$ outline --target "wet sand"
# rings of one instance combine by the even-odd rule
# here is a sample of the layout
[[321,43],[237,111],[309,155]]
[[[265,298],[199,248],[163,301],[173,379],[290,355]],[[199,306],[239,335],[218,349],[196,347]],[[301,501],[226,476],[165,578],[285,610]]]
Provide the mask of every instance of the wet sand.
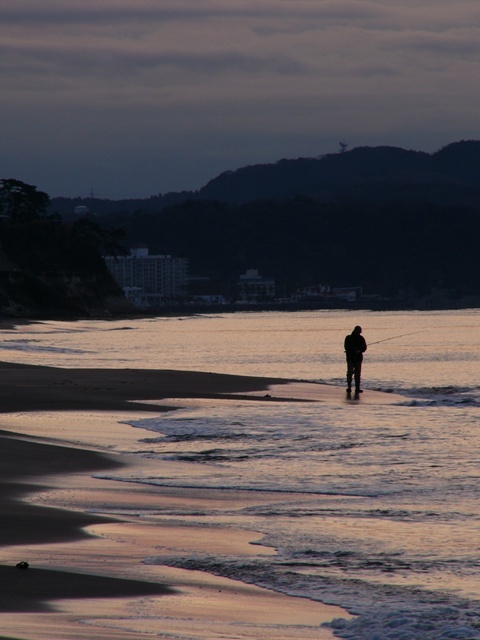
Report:
[[[242,397],[253,402],[309,401],[344,402],[344,390],[311,383],[289,384],[283,380],[176,371],[60,369],[0,363],[2,382],[0,393],[0,471],[1,513],[0,604],[2,637],[29,639],[132,638],[164,637],[213,639],[242,638],[282,640],[334,638],[331,632],[319,625],[336,617],[349,617],[344,610],[202,573],[145,564],[143,560],[152,555],[205,552],[255,556],[275,553],[274,549],[260,546],[261,534],[250,530],[167,526],[149,513],[170,505],[187,513],[201,507],[220,515],[233,503],[249,505],[276,500],[267,493],[252,497],[250,492],[208,491],[130,485],[91,476],[97,473],[122,469],[122,473],[135,463],[125,450],[134,451],[141,433],[120,421],[150,412],[174,410],[169,398],[225,399]],[[393,396],[368,392],[362,402],[394,402]],[[131,518],[132,507],[143,510],[144,518]],[[15,568],[21,560],[30,563],[27,571]]]

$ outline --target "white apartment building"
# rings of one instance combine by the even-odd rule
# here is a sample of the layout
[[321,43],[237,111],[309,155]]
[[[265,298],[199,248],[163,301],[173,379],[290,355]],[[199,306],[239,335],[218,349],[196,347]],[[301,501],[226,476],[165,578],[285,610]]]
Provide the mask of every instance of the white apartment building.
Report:
[[167,302],[185,297],[187,288],[188,262],[187,258],[176,258],[169,255],[150,255],[147,246],[140,246],[130,250],[130,255],[121,257],[109,256],[103,257],[110,272],[122,288],[128,300],[137,306],[144,308],[161,306]]

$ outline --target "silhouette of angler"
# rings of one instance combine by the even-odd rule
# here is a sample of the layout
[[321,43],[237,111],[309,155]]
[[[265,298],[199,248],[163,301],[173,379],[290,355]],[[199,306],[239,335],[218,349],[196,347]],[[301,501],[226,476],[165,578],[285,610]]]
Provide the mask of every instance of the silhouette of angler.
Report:
[[345,337],[344,346],[346,355],[347,367],[347,393],[351,393],[352,387],[352,379],[355,383],[355,393],[356,395],[362,392],[360,385],[361,381],[361,374],[363,355],[367,348],[366,342],[362,335],[362,328],[357,325],[351,333]]

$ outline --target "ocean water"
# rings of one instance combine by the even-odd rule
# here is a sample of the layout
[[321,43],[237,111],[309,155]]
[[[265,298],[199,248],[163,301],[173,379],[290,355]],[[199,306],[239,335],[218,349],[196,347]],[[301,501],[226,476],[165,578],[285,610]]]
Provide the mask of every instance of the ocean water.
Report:
[[[113,367],[182,369],[271,376],[321,382],[339,387],[332,401],[283,403],[235,401],[171,401],[177,410],[131,423],[144,446],[140,455],[159,460],[158,474],[147,477],[115,476],[116,480],[215,491],[243,490],[254,495],[274,496],[252,507],[233,505],[228,510],[186,512],[169,508],[152,515],[162,524],[229,527],[246,526],[265,535],[261,543],[278,549],[278,554],[248,558],[204,555],[149,557],[145,562],[211,572],[298,596],[343,606],[358,617],[351,620],[336,619],[331,626],[337,637],[359,640],[431,640],[480,638],[480,429],[479,414],[480,310],[429,312],[349,312],[249,313],[105,322],[48,322],[2,331],[1,360],[68,367]],[[345,401],[343,338],[359,323],[369,346],[364,360],[363,393],[358,402]],[[399,393],[398,403],[370,404],[364,400],[371,389]]]

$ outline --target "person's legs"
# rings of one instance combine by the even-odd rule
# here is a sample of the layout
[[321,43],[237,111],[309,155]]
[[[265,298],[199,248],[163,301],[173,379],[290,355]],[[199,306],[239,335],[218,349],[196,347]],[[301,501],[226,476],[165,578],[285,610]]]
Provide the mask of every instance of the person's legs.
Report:
[[354,362],[350,361],[347,361],[347,391],[351,391],[353,375],[354,375]]
[[361,361],[355,363],[354,373],[355,385],[355,389],[356,393],[359,393],[360,391],[361,371],[362,363]]

